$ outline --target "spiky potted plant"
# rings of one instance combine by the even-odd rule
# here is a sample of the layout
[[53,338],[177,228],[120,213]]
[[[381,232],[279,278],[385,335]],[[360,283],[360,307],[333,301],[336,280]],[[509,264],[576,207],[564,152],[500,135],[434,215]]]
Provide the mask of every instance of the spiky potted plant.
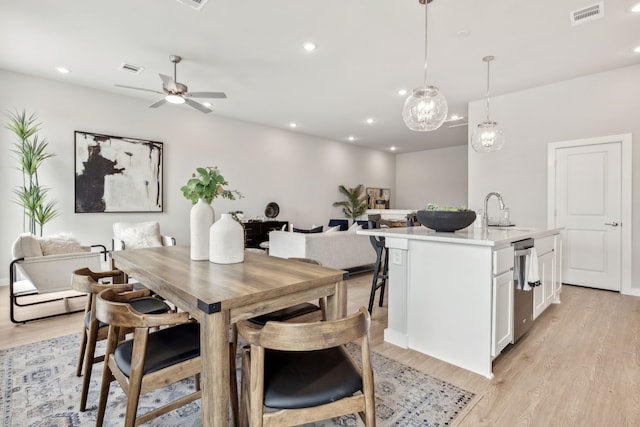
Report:
[[368,203],[366,194],[364,194],[364,189],[362,184],[360,184],[355,187],[349,189],[343,185],[338,186],[339,192],[347,199],[345,200],[332,203],[334,207],[342,207],[342,210],[346,218],[352,219],[354,221],[359,217],[365,213],[368,207]]
[[38,172],[44,161],[56,155],[47,151],[48,143],[45,139],[38,136],[41,126],[35,113],[30,115],[24,109],[20,112],[16,111],[7,114],[9,119],[5,126],[16,135],[18,141],[14,143],[14,152],[19,163],[18,168],[22,174],[22,184],[13,190],[17,197],[15,202],[23,207],[24,216],[23,223],[23,229],[35,235],[39,231],[38,235],[42,236],[44,225],[59,215],[59,211],[55,207],[55,201],[48,199],[48,188],[40,184]]

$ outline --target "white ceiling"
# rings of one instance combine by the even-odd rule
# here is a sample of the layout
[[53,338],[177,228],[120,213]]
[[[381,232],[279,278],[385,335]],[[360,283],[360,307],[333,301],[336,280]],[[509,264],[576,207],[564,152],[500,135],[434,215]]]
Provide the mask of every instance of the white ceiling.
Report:
[[[424,7],[415,0],[209,0],[200,12],[175,0],[55,0],[2,1],[0,8],[0,69],[69,82],[135,98],[142,109],[159,98],[157,94],[114,87],[118,84],[161,90],[158,73],[173,75],[169,54],[181,55],[184,59],[178,67],[178,80],[194,91],[224,91],[229,99],[211,101],[214,114],[289,130],[289,122],[297,122],[296,132],[344,142],[352,134],[356,144],[385,151],[394,144],[400,153],[467,143],[467,127],[443,128],[433,132],[412,132],[405,127],[400,114],[405,99],[396,90],[417,87],[423,84],[424,44]],[[429,7],[429,83],[438,86],[449,100],[449,112],[467,116],[467,102],[484,98],[486,90],[486,65],[481,59],[488,54],[497,57],[491,66],[491,90],[493,96],[639,63],[640,55],[631,51],[640,44],[640,15],[628,11],[639,0],[605,0],[605,18],[575,27],[570,24],[569,12],[594,4],[599,0],[435,0]],[[124,62],[144,67],[142,74],[133,75],[117,69]],[[310,54],[300,47],[304,41],[314,41],[319,48]],[[55,66],[65,66],[73,71],[67,75],[56,73]],[[165,105],[160,108],[191,108],[186,105]],[[367,125],[368,116],[376,121]],[[206,115],[192,109],[192,114]]]

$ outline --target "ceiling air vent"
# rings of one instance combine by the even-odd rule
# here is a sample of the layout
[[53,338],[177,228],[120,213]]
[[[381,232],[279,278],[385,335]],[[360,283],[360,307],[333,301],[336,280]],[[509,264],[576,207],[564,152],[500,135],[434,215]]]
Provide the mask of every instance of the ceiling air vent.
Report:
[[142,72],[143,68],[138,66],[133,65],[131,64],[123,63],[119,65],[119,70],[124,71],[135,74],[138,74]]
[[194,9],[200,11],[204,6],[207,2],[209,0],[175,0]]
[[570,18],[572,26],[576,26],[585,23],[600,19],[604,17],[604,2],[599,2],[599,3],[577,10],[570,12]]

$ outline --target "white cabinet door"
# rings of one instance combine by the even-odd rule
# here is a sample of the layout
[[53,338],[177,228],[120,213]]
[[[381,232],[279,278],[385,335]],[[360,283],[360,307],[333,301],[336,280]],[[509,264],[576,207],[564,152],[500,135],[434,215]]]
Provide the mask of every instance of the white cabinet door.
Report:
[[555,261],[554,252],[552,251],[538,256],[538,271],[541,283],[541,285],[534,288],[534,303],[533,318],[536,319],[549,305],[554,299],[555,284],[554,279]]
[[496,357],[513,339],[513,294],[514,290],[513,271],[510,270],[493,278],[493,305],[492,328],[492,357]]

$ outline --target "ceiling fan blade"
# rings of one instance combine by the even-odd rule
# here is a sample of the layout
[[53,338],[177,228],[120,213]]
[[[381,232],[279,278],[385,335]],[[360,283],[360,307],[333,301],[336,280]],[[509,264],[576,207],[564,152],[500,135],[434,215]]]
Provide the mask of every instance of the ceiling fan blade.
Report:
[[227,98],[226,94],[222,92],[190,92],[184,95],[188,97],[199,98]]
[[212,110],[204,106],[199,103],[192,100],[188,98],[185,98],[185,102],[192,107],[204,113],[208,113],[212,112]]
[[161,74],[159,74],[160,78],[162,79],[164,88],[165,88],[170,91],[174,91],[175,92],[177,88],[175,82],[173,78],[169,76]]
[[166,98],[162,98],[149,106],[149,108],[155,108],[159,107],[163,105],[168,102],[164,99]]
[[155,93],[162,94],[164,93],[156,90],[136,87],[123,85],[116,84],[115,86],[118,87],[130,89],[145,91]]

